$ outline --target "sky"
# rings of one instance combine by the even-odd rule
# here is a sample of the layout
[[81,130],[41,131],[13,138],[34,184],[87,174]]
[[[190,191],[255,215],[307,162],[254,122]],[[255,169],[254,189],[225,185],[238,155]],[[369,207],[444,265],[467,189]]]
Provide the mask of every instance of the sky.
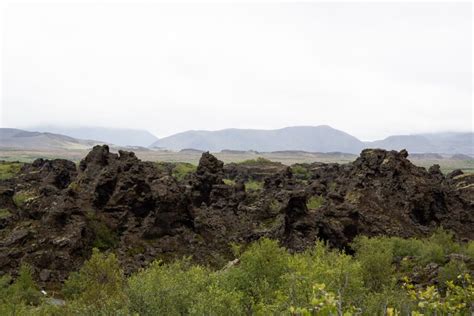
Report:
[[473,9],[471,3],[338,3],[189,3],[115,3],[110,1],[95,3],[26,3],[9,1],[1,7],[1,126],[22,128],[41,125],[118,127],[146,129],[160,137],[187,130],[237,128],[271,129],[299,125],[329,125],[365,140],[381,139],[390,135],[443,131],[473,131],[472,79]]

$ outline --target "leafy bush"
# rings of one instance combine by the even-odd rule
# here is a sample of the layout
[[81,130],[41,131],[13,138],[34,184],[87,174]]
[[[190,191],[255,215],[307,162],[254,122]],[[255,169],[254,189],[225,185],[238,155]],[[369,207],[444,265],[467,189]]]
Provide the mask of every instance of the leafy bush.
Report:
[[[462,246],[454,241],[452,234],[438,230],[432,237],[421,239],[404,239],[396,237],[357,237],[351,246],[355,253],[353,257],[320,241],[303,252],[291,253],[272,240],[263,238],[249,245],[230,243],[234,254],[238,258],[219,271],[193,264],[189,257],[169,263],[158,261],[125,279],[114,254],[100,252],[95,248],[91,257],[78,272],[72,273],[62,288],[68,303],[64,306],[53,306],[48,304],[48,299],[42,299],[32,278],[32,270],[26,266],[21,268],[20,275],[12,285],[9,276],[0,277],[0,315],[271,315],[470,315],[474,310],[474,285],[471,278],[472,268],[463,256],[447,256],[449,263],[442,262],[437,277],[426,280],[420,279],[426,260],[438,259],[438,255],[432,256],[432,249],[440,249],[444,255],[456,252],[469,253],[472,243]],[[417,278],[418,285],[412,284],[405,272]],[[403,271],[403,261],[410,261],[410,269]]]
[[11,284],[11,279],[9,275],[0,276],[0,315],[32,315],[32,308],[36,308],[42,301],[42,295],[39,291],[37,286],[33,279],[33,272],[30,266],[26,264],[22,264],[20,267],[18,276],[13,284]]
[[444,292],[447,288],[447,281],[457,282],[458,276],[463,275],[469,272],[468,268],[464,262],[459,260],[452,260],[438,270],[438,282],[440,290]]
[[459,253],[461,249],[461,246],[456,242],[454,238],[454,234],[451,232],[442,228],[437,228],[435,232],[432,234],[428,240],[428,242],[441,246],[445,253],[448,254],[455,253]]
[[139,272],[131,277],[128,282],[128,294],[130,298],[130,305],[131,311],[143,315],[180,315],[189,314],[192,306],[197,302],[197,298],[196,294],[205,291],[208,281],[207,277],[209,273],[206,269],[200,266],[193,266],[188,259],[183,259],[170,264],[164,264],[160,261],[155,261],[145,270]]
[[423,240],[423,247],[420,248],[420,258],[419,260],[421,264],[426,264],[432,262],[442,264],[446,262],[446,255],[453,253],[459,253],[461,250],[461,246],[454,241],[454,235],[450,232],[439,228],[427,239]]
[[392,288],[385,288],[379,292],[369,292],[364,298],[361,304],[362,314],[365,315],[403,315],[410,315],[416,306],[413,302],[411,302],[407,292],[402,287],[394,287]]
[[94,248],[91,258],[85,262],[82,268],[77,272],[71,273],[64,285],[63,292],[64,296],[72,301],[69,308],[73,311],[85,314],[122,314],[127,311],[128,301],[124,291],[125,279],[116,256],[113,254],[100,253],[98,249]]
[[243,293],[238,291],[226,288],[223,286],[220,275],[210,274],[210,281],[205,290],[197,294],[196,300],[189,310],[189,315],[221,315],[225,316],[240,315],[246,314],[241,303],[243,297]]
[[240,263],[237,267],[228,270],[224,277],[223,284],[227,290],[236,290],[243,293],[242,303],[245,310],[250,311],[270,312],[266,309],[273,303],[277,296],[278,290],[283,282],[283,275],[289,271],[289,253],[275,241],[264,238],[251,245],[240,257]]
[[341,300],[337,298],[333,292],[329,292],[325,290],[325,284],[316,284],[311,288],[313,289],[312,294],[310,298],[310,307],[298,307],[296,308],[292,306],[289,310],[292,315],[338,315],[347,314],[351,315],[351,312],[356,308],[351,307],[344,311]]
[[392,266],[393,256],[393,249],[390,241],[384,238],[377,237],[371,238],[361,236],[356,238],[352,245],[356,252],[356,257],[361,264],[364,284],[370,291],[382,291],[384,288],[392,286],[393,282],[394,282],[393,275],[394,270]]
[[469,241],[467,245],[465,246],[465,250],[463,252],[473,260],[474,260],[474,241]]
[[31,267],[27,264],[22,264],[19,270],[19,274],[17,278],[13,284],[10,289],[11,293],[9,294],[11,295],[10,299],[13,301],[20,302],[24,303],[28,305],[37,305],[40,303],[41,295],[35,282],[32,275],[33,271]]
[[322,242],[318,241],[315,246],[302,253],[291,256],[289,262],[290,272],[284,276],[283,296],[282,309],[287,309],[292,306],[296,306],[303,308],[312,309],[314,292],[314,284],[324,284],[327,290],[336,293],[342,308],[346,309],[358,302],[357,298],[363,296],[364,291],[361,266],[353,257],[335,250],[331,250],[327,245]]
[[412,284],[408,278],[405,277],[403,287],[406,289],[407,293],[416,306],[412,315],[466,315],[474,313],[474,283],[470,275],[466,273],[466,274],[457,276],[461,284],[457,285],[452,281],[447,281],[446,284],[447,290],[444,298],[435,286],[429,286],[425,288],[419,289]]
[[423,252],[424,245],[423,241],[415,238],[410,238],[406,239],[398,237],[386,238],[392,243],[393,251],[393,256],[397,258],[401,258],[410,256],[415,257],[420,257]]

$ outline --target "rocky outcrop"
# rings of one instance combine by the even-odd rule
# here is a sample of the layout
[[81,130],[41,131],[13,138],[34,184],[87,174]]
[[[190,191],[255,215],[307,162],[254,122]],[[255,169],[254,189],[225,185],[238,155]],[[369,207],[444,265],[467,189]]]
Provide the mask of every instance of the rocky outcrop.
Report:
[[[453,230],[459,238],[474,239],[474,178],[457,171],[444,176],[436,165],[428,170],[413,165],[407,158],[408,153],[373,149],[364,150],[356,161],[345,165],[316,163],[303,166],[309,172],[305,180],[296,176],[290,167],[271,164],[248,167],[236,164],[228,167],[209,153],[203,153],[195,173],[179,181],[150,162],[142,162],[131,152],[110,153],[108,146],[96,146],[80,163],[77,169],[74,163],[63,160],[38,160],[25,166],[16,178],[0,182],[0,208],[9,210],[10,216],[0,220],[0,272],[15,274],[21,262],[27,262],[32,265],[40,284],[51,287],[63,281],[71,271],[76,270],[90,254],[93,247],[116,252],[126,272],[131,273],[157,259],[168,260],[190,254],[199,263],[221,266],[232,258],[229,243],[245,244],[264,236],[280,240],[284,246],[299,252],[320,239],[351,252],[350,243],[356,235],[395,235],[404,237],[426,235],[440,226]],[[250,179],[263,182],[262,189],[245,190],[244,182]],[[226,177],[235,180],[223,182]],[[20,204],[17,196],[23,196]]]

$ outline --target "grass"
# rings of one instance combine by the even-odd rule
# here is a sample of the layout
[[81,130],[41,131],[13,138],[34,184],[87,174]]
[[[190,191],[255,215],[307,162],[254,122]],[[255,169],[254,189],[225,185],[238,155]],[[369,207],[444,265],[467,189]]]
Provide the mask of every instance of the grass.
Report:
[[25,191],[21,191],[14,194],[13,199],[14,204],[18,207],[20,207],[24,206],[26,202],[35,198],[36,197],[33,193]]
[[4,180],[9,179],[13,177],[17,174],[18,174],[23,164],[19,162],[12,162],[0,161],[0,180]]
[[325,200],[324,197],[317,195],[319,196],[313,196],[309,198],[306,204],[307,208],[310,209],[316,209],[320,208],[323,204]]
[[259,181],[251,180],[249,180],[249,181],[245,183],[245,191],[259,191],[263,189],[263,183]]
[[0,211],[0,219],[6,218],[10,216],[11,214],[10,210],[9,210],[5,208],[1,208]]

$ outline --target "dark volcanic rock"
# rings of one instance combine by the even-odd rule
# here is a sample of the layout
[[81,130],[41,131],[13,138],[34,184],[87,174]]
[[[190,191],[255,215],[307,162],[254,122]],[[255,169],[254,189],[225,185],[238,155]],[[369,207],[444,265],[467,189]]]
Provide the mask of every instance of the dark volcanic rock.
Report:
[[73,180],[77,174],[76,167],[74,163],[70,161],[62,159],[46,160],[40,158],[36,159],[31,165],[25,164],[22,168],[23,181],[27,184],[32,184],[39,183],[43,185],[51,185],[59,189],[65,189]]
[[[350,243],[357,234],[369,235],[422,236],[430,233],[439,226],[453,230],[459,238],[474,239],[474,175],[466,175],[458,171],[444,176],[436,165],[427,170],[414,165],[407,159],[408,153],[375,149],[364,150],[356,161],[345,165],[316,163],[303,165],[309,174],[303,179],[294,176],[290,167],[261,160],[248,164],[224,164],[209,153],[203,153],[196,172],[178,182],[169,171],[158,170],[155,163],[141,161],[131,152],[110,153],[108,146],[96,146],[80,163],[77,171],[73,162],[62,160],[37,160],[31,164],[26,164],[16,178],[0,182],[0,207],[10,210],[11,215],[0,221],[0,272],[15,274],[21,262],[31,263],[40,284],[46,286],[62,281],[88,258],[93,247],[116,252],[126,272],[131,273],[157,259],[169,260],[190,254],[199,263],[221,266],[232,258],[229,243],[247,243],[262,237],[278,239],[285,246],[296,251],[304,250],[318,239],[325,240],[335,247],[350,249]],[[264,182],[263,189],[246,192],[244,182],[250,179]],[[17,206],[13,201],[13,195],[21,193],[29,197]],[[223,178],[235,179],[235,184],[225,184]],[[313,205],[307,203],[312,198],[317,198],[318,203]]]
[[201,157],[194,177],[191,181],[194,190],[197,194],[195,194],[194,199],[195,204],[199,206],[202,203],[209,204],[210,195],[212,190],[215,185],[223,184],[223,162],[219,160],[208,152],[204,152]]

